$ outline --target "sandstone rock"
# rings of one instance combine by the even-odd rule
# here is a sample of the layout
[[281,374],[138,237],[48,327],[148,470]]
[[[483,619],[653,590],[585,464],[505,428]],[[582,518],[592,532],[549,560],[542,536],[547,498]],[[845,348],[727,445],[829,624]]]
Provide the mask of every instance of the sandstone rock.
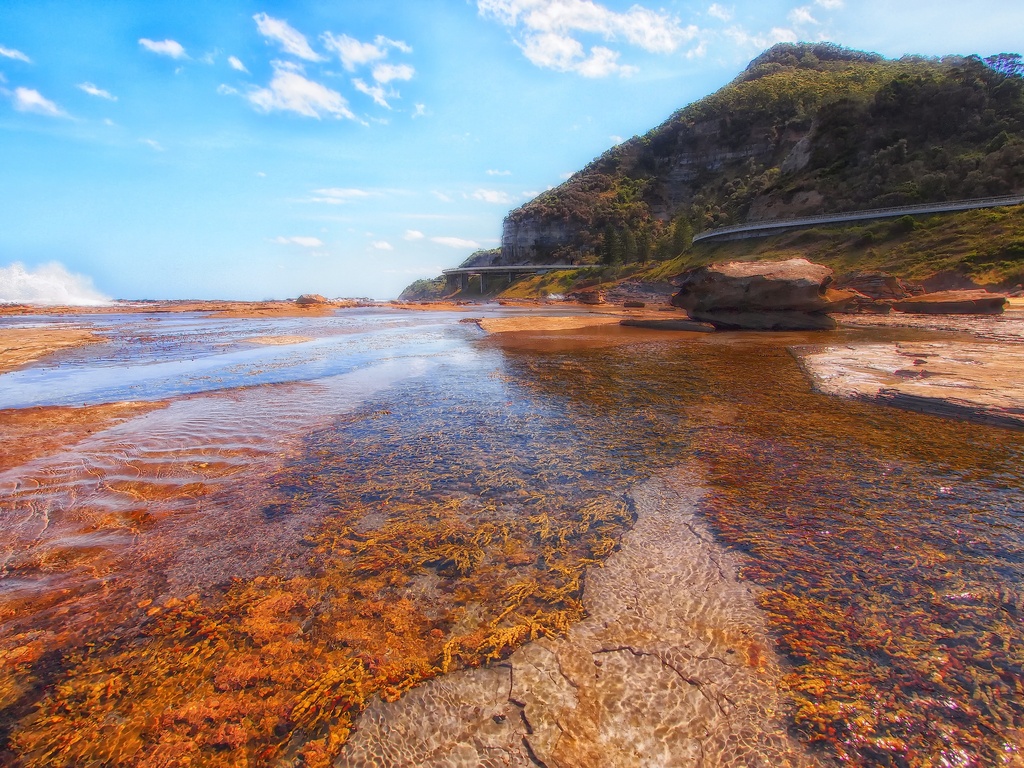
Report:
[[690,311],[747,310],[790,310],[811,312],[825,309],[830,303],[825,296],[825,290],[832,281],[832,270],[822,265],[816,265],[800,257],[784,261],[738,262],[711,264],[689,271],[681,276],[680,290],[672,299],[673,305]]
[[893,308],[901,312],[923,314],[1002,314],[1006,301],[1006,295],[996,294],[983,290],[956,290],[926,294],[897,301],[892,303]]
[[837,285],[844,289],[852,290],[872,299],[900,299],[923,293],[924,289],[919,286],[913,285],[899,278],[884,272],[873,272],[850,275],[838,281]]
[[629,300],[623,302],[623,308],[644,308],[646,305],[646,303],[642,301]]
[[692,319],[711,323],[722,329],[786,330],[815,330],[836,328],[836,322],[823,313],[833,311],[843,311],[855,298],[855,293],[830,289],[832,270],[799,257],[785,261],[767,262],[734,262],[713,264],[695,269],[681,276],[680,290],[672,299],[672,305],[685,309]]
[[318,294],[303,294],[295,300],[296,305],[307,306],[320,305],[329,303],[327,298]]

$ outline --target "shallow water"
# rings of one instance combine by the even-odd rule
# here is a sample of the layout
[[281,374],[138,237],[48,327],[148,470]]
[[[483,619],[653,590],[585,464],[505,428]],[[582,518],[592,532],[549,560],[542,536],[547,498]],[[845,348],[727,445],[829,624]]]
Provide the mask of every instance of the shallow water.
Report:
[[[501,657],[532,636],[557,633],[582,616],[582,574],[611,551],[632,521],[625,490],[660,467],[683,464],[705,480],[703,512],[722,542],[741,552],[747,576],[765,587],[760,600],[791,662],[794,728],[825,753],[855,765],[988,765],[1017,760],[1024,709],[1022,434],[829,399],[812,393],[784,345],[822,340],[818,335],[671,335],[619,328],[498,341],[451,316],[351,310],[329,318],[253,320],[142,316],[89,317],[112,339],[0,377],[0,407],[172,398],[168,404],[0,475],[0,738],[0,762],[23,765],[240,763],[298,759],[327,765],[372,692],[390,698],[438,672]],[[272,348],[243,341],[267,335],[311,337],[311,342]]]

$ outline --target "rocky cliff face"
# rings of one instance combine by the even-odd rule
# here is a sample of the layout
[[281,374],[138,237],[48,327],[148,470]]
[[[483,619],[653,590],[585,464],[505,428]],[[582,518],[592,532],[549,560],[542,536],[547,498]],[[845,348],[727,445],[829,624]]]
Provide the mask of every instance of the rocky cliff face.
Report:
[[673,221],[684,217],[695,231],[745,221],[1012,193],[1024,190],[1024,84],[1020,74],[1007,74],[975,57],[907,58],[896,61],[827,44],[803,45],[782,44],[755,59],[732,84],[678,112],[660,126],[609,151],[561,185],[510,213],[503,224],[501,263],[589,262],[598,260],[610,232],[658,247],[668,239]]

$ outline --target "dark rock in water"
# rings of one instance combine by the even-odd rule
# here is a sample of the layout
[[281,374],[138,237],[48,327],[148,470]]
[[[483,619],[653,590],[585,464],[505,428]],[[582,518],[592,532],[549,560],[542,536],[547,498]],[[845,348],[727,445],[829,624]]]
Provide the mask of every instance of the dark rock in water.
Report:
[[690,316],[695,320],[711,323],[718,330],[757,330],[772,331],[795,330],[830,330],[836,328],[838,324],[833,318],[823,312],[809,312],[785,310],[716,310],[718,311],[690,312]]
[[605,295],[603,291],[593,290],[584,290],[568,294],[567,299],[588,305],[599,305],[605,303]]
[[714,325],[693,320],[676,319],[660,320],[648,319],[628,318],[621,321],[619,325],[626,326],[662,330],[698,332],[712,332],[716,330]]
[[680,290],[672,299],[672,305],[685,309],[693,320],[708,322],[722,329],[781,330],[811,330],[836,328],[836,323],[824,313],[845,311],[857,295],[853,292],[831,289],[832,269],[799,258],[784,261],[736,262],[712,264],[689,271],[680,277]]
[[903,313],[930,314],[1002,314],[1006,301],[1006,295],[991,293],[984,290],[955,290],[925,294],[892,303],[893,308]]
[[310,306],[330,303],[329,300],[324,296],[317,294],[303,294],[295,300],[295,304],[302,306]]

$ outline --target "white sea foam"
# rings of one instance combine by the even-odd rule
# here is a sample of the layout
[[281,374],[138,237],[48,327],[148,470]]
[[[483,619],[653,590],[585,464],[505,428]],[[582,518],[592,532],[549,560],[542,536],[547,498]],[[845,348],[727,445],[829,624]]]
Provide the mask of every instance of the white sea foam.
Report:
[[55,262],[42,265],[31,271],[19,261],[0,269],[0,303],[22,303],[52,306],[56,305],[91,306],[110,304],[112,300],[98,291],[89,277],[69,272],[62,264]]

